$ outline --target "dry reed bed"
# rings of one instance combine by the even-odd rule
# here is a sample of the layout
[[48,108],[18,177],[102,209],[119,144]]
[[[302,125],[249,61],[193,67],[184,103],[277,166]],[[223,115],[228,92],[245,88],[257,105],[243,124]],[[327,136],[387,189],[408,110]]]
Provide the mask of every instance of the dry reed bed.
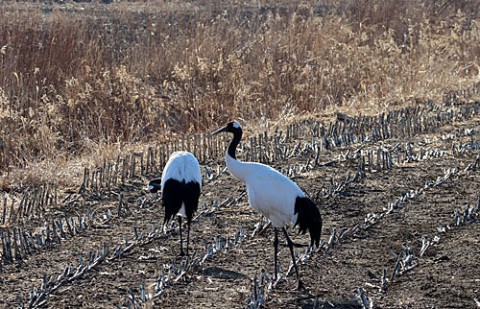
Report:
[[[152,140],[165,140],[179,133],[201,132],[231,118],[276,121],[282,117],[303,113],[338,109],[371,113],[400,105],[440,99],[445,91],[464,89],[478,80],[479,28],[474,1],[446,2],[440,7],[436,1],[420,2],[373,1],[371,6],[362,6],[353,1],[328,1],[313,5],[291,2],[243,4],[208,2],[196,4],[178,1],[173,3],[156,1],[141,3],[94,4],[56,4],[4,3],[0,9],[1,22],[0,45],[0,164],[2,168],[27,167],[42,161],[68,161],[117,143],[121,145]],[[4,175],[5,187],[14,182]]]

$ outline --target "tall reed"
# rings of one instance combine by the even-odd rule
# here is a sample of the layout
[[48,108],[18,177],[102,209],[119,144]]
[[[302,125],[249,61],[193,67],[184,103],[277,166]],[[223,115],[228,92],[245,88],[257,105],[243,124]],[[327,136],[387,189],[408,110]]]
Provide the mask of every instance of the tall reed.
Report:
[[59,156],[68,159],[113,143],[139,143],[151,140],[165,140],[179,133],[202,131],[233,118],[251,120],[268,119],[275,120],[283,116],[337,109],[368,113],[399,105],[414,104],[428,99],[439,100],[445,91],[465,88],[479,80],[480,28],[476,1],[368,1],[319,1],[306,4],[302,1],[267,1],[243,2],[207,1],[191,2],[176,1],[119,2],[107,5],[99,3],[50,3],[4,2],[0,9],[0,167],[25,166],[32,162],[54,159]]

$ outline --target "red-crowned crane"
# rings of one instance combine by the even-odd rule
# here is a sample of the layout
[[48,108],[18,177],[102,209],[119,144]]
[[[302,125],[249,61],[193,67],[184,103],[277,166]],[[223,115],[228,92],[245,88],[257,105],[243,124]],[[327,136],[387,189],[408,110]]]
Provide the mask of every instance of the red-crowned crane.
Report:
[[281,227],[289,247],[298,282],[298,286],[300,289],[303,285],[300,279],[294,253],[293,243],[289,236],[285,227],[292,224],[299,226],[299,231],[304,234],[308,228],[311,240],[310,246],[319,246],[322,225],[322,221],[320,213],[317,207],[293,181],[276,170],[264,164],[253,162],[242,162],[236,159],[235,151],[237,146],[241,140],[243,132],[239,122],[233,121],[228,123],[225,127],[219,129],[211,134],[217,134],[223,132],[233,133],[233,138],[226,152],[226,162],[229,172],[236,178],[244,182],[246,186],[250,205],[270,220],[274,228],[274,279],[277,279],[278,263],[277,259],[278,249],[278,231]]
[[155,179],[149,182],[148,189],[151,193],[155,193],[160,190],[162,194],[161,198],[165,208],[164,227],[171,220],[173,216],[178,215],[178,219],[180,231],[180,255],[185,255],[183,249],[182,226],[182,217],[186,217],[187,221],[187,242],[186,253],[188,256],[190,226],[193,216],[198,206],[202,183],[202,179],[200,167],[198,161],[194,155],[188,152],[183,151],[179,151],[171,154],[164,168],[161,179]]

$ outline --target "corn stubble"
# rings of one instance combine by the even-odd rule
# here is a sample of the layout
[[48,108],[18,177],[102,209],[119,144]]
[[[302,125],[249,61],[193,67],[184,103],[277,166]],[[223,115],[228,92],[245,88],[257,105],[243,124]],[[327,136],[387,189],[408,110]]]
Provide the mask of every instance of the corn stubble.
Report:
[[[400,106],[418,104],[429,100],[440,101],[445,92],[465,89],[479,80],[480,26],[476,1],[370,1],[367,5],[354,1],[330,1],[307,4],[297,1],[226,2],[222,1],[188,2],[179,1],[123,2],[110,4],[92,3],[42,3],[4,2],[0,9],[0,164],[3,181],[9,177],[8,171],[38,166],[44,177],[63,177],[44,170],[74,161],[115,157],[126,145],[168,140],[182,134],[204,131],[235,117],[253,122],[262,119],[274,121],[300,115],[315,115],[338,110],[348,113],[373,113]],[[24,178],[25,182],[45,181],[34,172]]]

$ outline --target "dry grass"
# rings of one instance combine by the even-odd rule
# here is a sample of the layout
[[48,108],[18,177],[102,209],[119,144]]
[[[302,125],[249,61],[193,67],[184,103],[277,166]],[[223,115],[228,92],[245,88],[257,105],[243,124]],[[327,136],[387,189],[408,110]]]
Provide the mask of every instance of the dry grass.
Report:
[[439,101],[445,91],[463,89],[479,81],[480,25],[477,1],[367,1],[323,1],[306,4],[300,1],[272,1],[238,2],[208,1],[190,2],[177,0],[130,3],[41,4],[4,2],[0,8],[0,166],[5,180],[8,170],[64,164],[81,157],[89,159],[115,155],[128,144],[167,140],[179,133],[203,131],[235,117],[249,121],[277,121],[307,114],[319,114],[335,110],[357,113],[373,113],[395,106],[418,103],[430,99]]

